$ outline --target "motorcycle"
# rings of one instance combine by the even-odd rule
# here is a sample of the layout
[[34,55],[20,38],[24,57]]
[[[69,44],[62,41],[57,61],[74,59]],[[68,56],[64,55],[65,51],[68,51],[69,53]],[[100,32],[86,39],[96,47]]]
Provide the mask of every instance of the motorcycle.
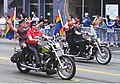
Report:
[[[92,27],[88,30],[84,30],[84,28],[81,32],[83,38],[87,44],[86,43],[85,53],[84,51],[84,56],[81,56],[81,55],[80,51],[79,46],[75,46],[76,50],[75,48],[76,54],[74,55],[74,59],[90,60],[94,60],[92,59],[96,58],[97,62],[103,65],[104,65],[108,64],[111,60],[112,56],[110,49],[104,45],[101,45],[96,33],[93,27]],[[70,49],[67,42],[65,42],[64,44],[63,42],[63,46],[64,52],[65,54],[69,54],[70,53]]]
[[[64,54],[64,53],[59,43],[56,39],[57,37],[54,36],[53,39],[49,40],[47,40],[47,42],[42,46],[42,50],[39,51],[38,54],[42,64],[43,65],[38,68],[36,68],[35,59],[33,55],[31,53],[27,52],[24,57],[25,60],[22,60],[23,53],[22,52],[24,51],[19,51],[19,50],[15,52],[15,54],[11,57],[11,61],[14,63],[16,63],[18,70],[22,73],[27,73],[31,71],[29,70],[32,70],[46,72],[47,75],[53,75],[58,73],[58,74],[61,78],[65,80],[69,80],[73,78],[76,72],[76,66],[74,60],[70,57]],[[41,38],[36,38],[39,39]]]

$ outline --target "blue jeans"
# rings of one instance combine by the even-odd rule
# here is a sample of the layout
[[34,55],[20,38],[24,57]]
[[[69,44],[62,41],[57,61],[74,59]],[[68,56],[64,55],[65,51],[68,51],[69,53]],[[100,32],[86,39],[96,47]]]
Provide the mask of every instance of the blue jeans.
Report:
[[113,39],[113,43],[116,44],[115,33],[116,32],[107,32],[107,40],[109,44],[112,42],[112,38]]
[[45,34],[45,29],[41,28],[42,33]]
[[100,28],[96,29],[96,33],[98,37],[98,39],[99,37],[101,42],[102,40],[102,29],[98,29]]
[[107,30],[106,29],[102,29],[101,33],[102,39],[102,41],[107,41]]
[[51,32],[50,29],[45,29],[45,33],[46,35],[51,36]]

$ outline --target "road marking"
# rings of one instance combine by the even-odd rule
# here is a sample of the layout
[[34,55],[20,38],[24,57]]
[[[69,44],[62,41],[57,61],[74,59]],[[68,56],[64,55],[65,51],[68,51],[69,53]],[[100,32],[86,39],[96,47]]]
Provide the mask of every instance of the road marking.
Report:
[[0,59],[6,60],[10,60],[10,58],[4,57],[0,57]]
[[81,68],[77,68],[78,71],[88,72],[93,73],[102,74],[115,76],[120,76],[120,74],[115,74],[110,72],[106,72],[94,70],[87,69]]
[[[72,81],[77,82],[81,81],[80,80],[76,78],[73,78]],[[69,81],[70,83],[70,80]]]
[[[115,74],[110,72],[106,72],[94,70],[87,69],[81,68],[76,68],[76,70],[86,72],[99,74],[109,75],[114,76],[120,76],[120,74]],[[6,60],[10,60],[10,58],[6,57],[0,57],[0,59]],[[79,81],[79,80],[75,78],[71,81]]]

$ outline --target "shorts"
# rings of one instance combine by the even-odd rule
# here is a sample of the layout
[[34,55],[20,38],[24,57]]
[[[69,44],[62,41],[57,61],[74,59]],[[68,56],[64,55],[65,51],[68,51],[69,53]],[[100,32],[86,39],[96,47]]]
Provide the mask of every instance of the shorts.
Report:
[[6,30],[7,29],[5,24],[0,24],[0,30]]

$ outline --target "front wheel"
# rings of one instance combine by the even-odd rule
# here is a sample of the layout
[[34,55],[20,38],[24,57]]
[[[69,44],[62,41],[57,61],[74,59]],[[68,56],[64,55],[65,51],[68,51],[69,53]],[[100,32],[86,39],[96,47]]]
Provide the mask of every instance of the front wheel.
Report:
[[63,57],[60,57],[61,62],[63,66],[63,68],[58,62],[58,68],[57,66],[59,76],[63,79],[65,80],[69,80],[73,78],[76,72],[76,67],[75,63],[72,58],[65,56],[61,56]]
[[30,72],[31,69],[27,68],[26,68],[20,65],[22,64],[18,63],[17,62],[17,67],[20,72],[22,73],[26,73]]
[[97,50],[96,54],[96,58],[97,62],[104,65],[108,64],[111,60],[112,56],[111,55],[111,51],[109,50],[110,49],[104,46],[100,46],[100,49],[102,54],[100,56],[100,52]]

